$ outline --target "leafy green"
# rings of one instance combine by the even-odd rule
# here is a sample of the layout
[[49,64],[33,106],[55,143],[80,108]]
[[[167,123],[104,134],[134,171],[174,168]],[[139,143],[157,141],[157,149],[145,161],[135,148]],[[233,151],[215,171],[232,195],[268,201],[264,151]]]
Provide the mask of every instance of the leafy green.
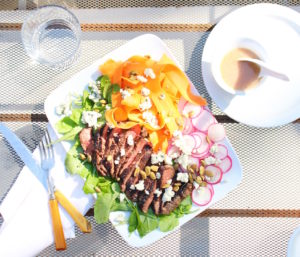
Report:
[[185,198],[180,204],[174,212],[176,214],[177,218],[179,218],[183,216],[185,214],[189,214],[190,212],[190,210],[192,206],[192,201],[190,196],[189,196]]
[[108,89],[107,93],[107,97],[106,98],[108,103],[111,104],[112,102],[112,94],[115,93],[119,92],[120,90],[120,86],[117,84],[112,84]]
[[99,181],[99,177],[97,176],[95,176],[91,174],[88,175],[83,188],[84,193],[88,194],[91,193],[95,193],[96,191],[95,192],[95,187],[96,187]]
[[109,77],[106,75],[105,75],[101,77],[100,82],[102,94],[102,97],[105,99],[107,99],[108,89],[111,87],[111,83]]
[[86,178],[90,173],[90,169],[91,169],[89,165],[84,165],[78,157],[78,156],[81,151],[78,149],[82,148],[75,144],[68,152],[66,156],[65,162],[65,166],[68,172],[72,174],[77,174],[81,176],[82,178]]
[[94,217],[97,223],[100,224],[108,222],[113,199],[113,195],[108,193],[104,193],[106,194],[99,194],[95,203],[94,210]]
[[174,213],[172,213],[169,215],[159,217],[159,229],[163,232],[171,231],[172,230],[179,225],[179,220]]
[[58,132],[58,133],[63,134],[64,134],[70,131],[78,125],[69,117],[67,116],[63,118],[57,122],[55,126]]
[[114,203],[113,203],[111,207],[111,211],[131,211],[131,207],[129,206],[127,201],[123,200],[121,203],[120,201],[116,199]]
[[152,209],[149,209],[147,214],[142,213],[140,210],[138,211],[139,215],[140,222],[137,228],[138,232],[141,237],[145,236],[145,235],[154,230],[158,227],[158,219],[153,212]]
[[71,130],[63,135],[63,136],[56,140],[57,141],[52,142],[52,144],[55,144],[62,141],[71,141],[75,140],[78,134],[82,129],[82,127],[78,126],[75,127]]
[[89,100],[89,95],[90,95],[89,91],[85,90],[83,91],[82,102],[82,108],[85,110],[91,111],[93,108],[94,103],[93,102],[90,98]]
[[73,108],[72,113],[69,117],[72,121],[78,125],[82,124],[81,123],[82,109],[74,109]]

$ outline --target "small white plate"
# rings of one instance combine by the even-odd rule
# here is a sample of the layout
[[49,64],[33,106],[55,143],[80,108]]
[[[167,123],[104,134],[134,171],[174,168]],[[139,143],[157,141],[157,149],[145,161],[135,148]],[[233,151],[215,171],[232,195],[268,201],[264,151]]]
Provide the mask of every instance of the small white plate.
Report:
[[[95,80],[100,74],[98,69],[99,65],[104,63],[106,60],[111,59],[124,61],[134,55],[149,55],[155,60],[159,60],[163,54],[167,54],[180,67],[172,54],[163,41],[154,35],[146,34],[132,40],[100,59],[65,82],[52,92],[47,98],[45,102],[45,111],[50,123],[55,130],[55,125],[61,117],[57,116],[55,112],[55,107],[65,99],[71,93],[81,94],[85,88],[87,88],[89,82]],[[222,182],[214,186],[214,191],[215,193],[212,200],[207,206],[199,207],[193,205],[192,209],[197,211],[180,218],[180,224],[175,230],[188,221],[212,205],[226,196],[231,191],[237,187],[242,178],[242,169],[237,156],[226,137],[224,144],[227,146],[229,154],[232,159],[232,169],[223,176]],[[157,229],[142,238],[135,232],[129,235],[127,224],[115,227],[126,242],[133,247],[139,247],[148,245],[156,241],[170,233],[170,232],[163,233]],[[119,214],[122,213],[128,217],[128,213],[120,212],[115,212],[110,214],[110,221],[115,225],[114,221]],[[71,146],[68,142],[62,142],[63,146],[67,152]],[[62,136],[55,131],[58,137]],[[198,92],[197,91],[193,85],[194,92]]]
[[[255,4],[243,7],[231,13],[222,19],[211,32],[207,40],[203,51],[202,62],[202,71],[204,82],[209,94],[222,111],[232,118],[242,123],[259,127],[270,127],[282,125],[291,122],[300,117],[300,110],[299,106],[300,98],[300,53],[299,49],[300,41],[300,14],[289,8],[273,4]],[[247,41],[256,42],[268,62],[272,63],[274,67],[278,67],[289,76],[290,81],[286,82],[270,77],[266,77],[261,84],[254,90],[242,95],[233,95],[228,93],[218,86],[212,75],[211,68],[213,61],[221,54],[237,46],[242,41]]]
[[299,257],[300,255],[300,227],[298,227],[293,233],[290,239],[288,244],[287,257]]

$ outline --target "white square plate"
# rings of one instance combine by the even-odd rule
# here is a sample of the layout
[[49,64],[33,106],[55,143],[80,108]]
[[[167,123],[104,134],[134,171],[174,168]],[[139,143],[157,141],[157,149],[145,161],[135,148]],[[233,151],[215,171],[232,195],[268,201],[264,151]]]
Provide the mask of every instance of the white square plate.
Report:
[[[124,61],[134,55],[149,55],[155,60],[159,60],[164,53],[171,58],[180,67],[178,63],[170,51],[160,38],[151,34],[147,34],[138,37],[130,41],[97,61],[74,76],[65,82],[52,92],[47,98],[45,102],[45,111],[51,125],[54,129],[55,125],[61,117],[57,116],[55,112],[56,105],[61,102],[71,93],[81,94],[91,80],[96,80],[100,74],[98,67],[109,59],[119,60]],[[225,197],[227,193],[228,193],[238,186],[242,178],[242,169],[237,156],[226,137],[224,144],[227,146],[229,154],[232,159],[232,169],[223,176],[222,182],[214,186],[214,191],[215,193],[211,202],[207,205],[203,207],[199,207],[193,204],[192,211],[196,210],[196,211],[181,218],[180,217],[179,225],[175,230],[202,212],[216,202]],[[124,224],[115,227],[126,242],[133,247],[139,247],[148,245],[156,241],[172,232],[161,232],[158,228],[142,238],[135,232],[129,235],[128,229],[128,225]],[[115,212],[110,214],[110,220],[114,225],[114,220],[120,212]],[[70,150],[71,144],[63,141],[63,145],[66,151]],[[197,91],[193,85],[194,92],[198,92]],[[129,213],[125,213],[126,217],[128,217]],[[58,136],[60,136],[57,131],[56,132]]]

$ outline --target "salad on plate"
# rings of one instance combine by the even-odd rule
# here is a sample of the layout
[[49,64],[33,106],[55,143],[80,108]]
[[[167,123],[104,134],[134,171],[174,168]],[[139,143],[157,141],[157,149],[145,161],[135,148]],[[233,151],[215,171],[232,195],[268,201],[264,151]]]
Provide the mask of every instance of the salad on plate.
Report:
[[94,216],[97,223],[107,223],[111,212],[120,211],[131,212],[128,219],[121,215],[116,221],[117,224],[128,224],[129,233],[136,231],[141,237],[158,228],[162,232],[170,231],[179,225],[179,218],[191,212],[192,206],[204,206],[210,203],[214,195],[214,186],[222,181],[223,174],[229,172],[232,166],[232,160],[224,143],[225,137],[224,127],[218,123],[206,105],[206,100],[200,96],[193,94],[191,90],[191,83],[183,72],[166,54],[156,61],[149,56],[139,56],[135,55],[124,61],[108,60],[99,67],[101,74],[96,81],[92,81],[80,95],[70,96],[68,100],[56,107],[56,113],[62,117],[56,124],[56,129],[62,136],[58,141],[68,140],[74,143],[66,155],[65,164],[67,171],[72,174],[79,174],[85,181],[83,192],[96,195],[94,210]]

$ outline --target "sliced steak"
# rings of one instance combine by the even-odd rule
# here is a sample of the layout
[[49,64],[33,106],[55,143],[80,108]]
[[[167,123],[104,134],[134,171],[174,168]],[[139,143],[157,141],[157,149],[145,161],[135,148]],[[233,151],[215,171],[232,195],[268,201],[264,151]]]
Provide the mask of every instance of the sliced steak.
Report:
[[120,178],[121,182],[120,185],[121,191],[125,192],[127,182],[132,175],[133,175],[136,168],[137,167],[138,167],[142,170],[144,169],[147,163],[151,157],[152,151],[152,150],[151,146],[147,144],[140,153],[137,154],[135,158],[129,166],[120,174]]
[[161,198],[161,195],[160,197],[154,196],[154,198],[152,204],[153,209],[155,214],[158,215],[160,214]]
[[119,143],[119,136],[122,132],[122,129],[120,128],[115,128],[113,129],[112,129],[107,140],[106,149],[106,150],[103,157],[104,161],[103,163],[107,171],[111,176],[112,177],[114,177],[115,170],[114,169],[114,161],[116,160],[116,156],[118,155],[120,151],[118,143]]
[[127,167],[133,166],[132,164],[138,154],[142,153],[143,148],[149,143],[145,140],[146,139],[141,138],[140,139],[137,143],[133,150],[130,153],[127,159],[126,158],[126,162],[122,164],[122,168],[121,166],[118,176],[119,178],[123,172],[127,169],[129,168]]
[[102,176],[106,176],[107,175],[107,171],[104,165],[103,164],[103,158],[106,148],[106,143],[107,137],[111,130],[107,124],[100,129],[97,130],[95,134],[94,143],[94,150],[93,161],[95,166],[97,170]]
[[[116,172],[115,170],[116,177],[118,177],[123,165],[124,165],[130,156],[140,138],[139,136],[140,132],[139,126],[136,126],[125,132],[124,137],[120,138],[119,145],[120,150],[121,152],[122,148],[125,153],[122,157],[121,155],[120,158],[118,166],[116,168]],[[132,136],[134,141],[134,144],[132,145],[128,145],[127,140],[129,136]]]
[[144,180],[144,184],[145,190],[140,193],[138,199],[138,205],[142,212],[147,213],[150,206],[154,197],[154,191],[156,190],[156,186],[157,182],[158,181],[148,178]]
[[133,185],[134,186],[137,182],[138,184],[139,178],[140,180],[139,176],[135,176],[137,177],[130,177],[127,182],[126,185],[126,189],[125,193],[126,195],[131,201],[136,202],[138,198],[138,193],[139,191],[134,189],[133,191],[130,187]]
[[172,179],[173,178],[175,174],[175,170],[174,170],[173,166],[169,165],[163,165],[165,166],[160,166],[158,171],[161,175],[161,177],[159,181],[158,187],[161,188],[162,188],[163,185],[167,184],[168,180]]
[[180,205],[181,201],[185,199],[187,196],[191,194],[192,190],[193,187],[191,183],[187,183],[183,185],[182,185],[172,200],[172,201],[164,203],[161,204],[160,213],[163,214],[168,214],[174,210]]
[[89,155],[93,156],[92,155],[94,148],[94,143],[92,131],[92,128],[83,128],[79,134],[79,138],[80,142],[85,154]]

